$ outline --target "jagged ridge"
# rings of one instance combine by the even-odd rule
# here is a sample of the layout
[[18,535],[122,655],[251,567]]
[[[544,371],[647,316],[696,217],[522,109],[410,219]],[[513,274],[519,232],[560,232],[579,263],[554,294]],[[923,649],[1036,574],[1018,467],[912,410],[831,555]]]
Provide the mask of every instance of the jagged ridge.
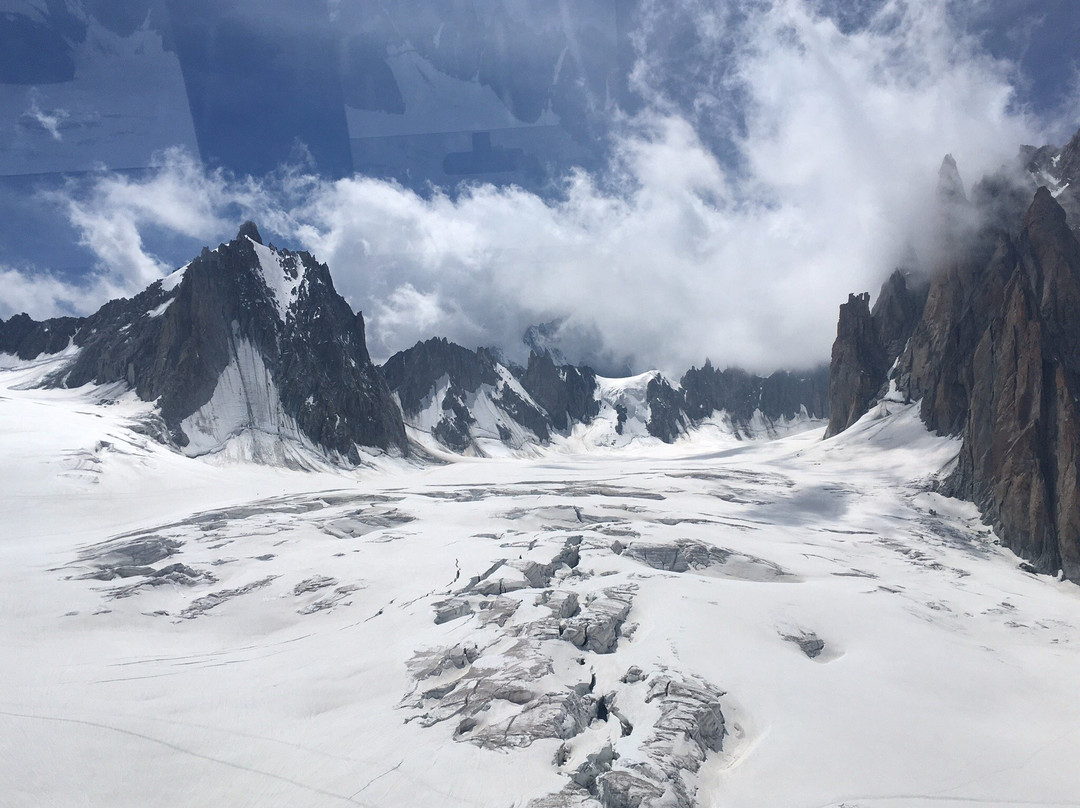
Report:
[[590,440],[615,446],[637,435],[647,435],[671,443],[718,413],[725,413],[736,433],[753,434],[783,419],[822,418],[827,412],[827,368],[821,368],[803,376],[783,371],[762,378],[737,369],[717,370],[707,361],[702,369],[690,368],[677,387],[656,371],[625,379],[604,379],[590,368],[557,363],[551,354],[532,352],[526,368],[498,361],[496,353],[486,349],[470,350],[442,339],[431,339],[392,356],[381,368],[391,390],[397,395],[407,423],[455,452],[484,453],[481,441],[496,440],[516,449],[529,443],[544,444],[556,435],[569,435],[577,425],[607,424],[610,430],[593,428]]
[[[829,435],[839,432],[863,414],[881,392],[866,394],[889,374],[881,369],[896,363],[892,378],[901,394],[921,402],[921,416],[931,430],[964,438],[955,470],[942,484],[943,491],[973,501],[1011,549],[1043,573],[1062,571],[1067,578],[1080,582],[1080,481],[1076,465],[1080,446],[1080,247],[1075,223],[1048,187],[1040,187],[1019,223],[1001,222],[1002,213],[1013,205],[1014,183],[1003,197],[991,192],[998,180],[980,182],[969,208],[975,215],[950,221],[954,243],[961,245],[936,269],[926,297],[882,305],[882,300],[897,299],[896,275],[887,282],[872,315],[867,309],[868,296],[852,296],[842,308],[830,383],[833,412]],[[1080,155],[1080,132],[1062,152],[1047,147],[1027,156],[1029,169],[1044,175],[1050,166],[1068,173]],[[901,338],[915,310],[919,318],[901,350]]]

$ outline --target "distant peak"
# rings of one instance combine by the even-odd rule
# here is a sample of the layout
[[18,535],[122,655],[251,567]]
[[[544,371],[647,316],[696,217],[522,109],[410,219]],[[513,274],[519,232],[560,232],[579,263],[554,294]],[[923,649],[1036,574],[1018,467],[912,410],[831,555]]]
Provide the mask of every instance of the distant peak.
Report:
[[946,202],[966,202],[967,200],[962,180],[955,159],[951,154],[947,154],[944,158],[938,174],[939,178],[937,192],[939,200]]
[[263,241],[259,231],[256,225],[253,221],[248,220],[243,223],[240,228],[237,236],[237,240],[246,237],[250,239],[254,242],[262,245]]

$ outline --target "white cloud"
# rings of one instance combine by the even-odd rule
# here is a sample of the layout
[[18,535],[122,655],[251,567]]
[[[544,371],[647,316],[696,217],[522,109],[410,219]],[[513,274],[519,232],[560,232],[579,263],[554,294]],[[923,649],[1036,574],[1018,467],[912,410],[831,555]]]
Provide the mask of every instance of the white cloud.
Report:
[[61,123],[69,117],[68,111],[59,108],[46,111],[41,108],[37,93],[31,92],[31,104],[26,116],[35,121],[57,142],[62,141],[63,137],[60,130]]
[[80,234],[80,242],[97,257],[96,270],[130,293],[136,292],[173,269],[145,248],[142,234],[152,227],[201,240],[228,230],[231,219],[250,211],[266,209],[270,205],[260,184],[249,178],[239,181],[228,178],[220,171],[205,171],[197,161],[181,149],[171,149],[160,155],[148,175],[135,177],[123,174],[107,174],[91,184],[88,191],[72,185],[53,198],[66,207],[68,218]]
[[74,315],[85,313],[87,300],[104,301],[122,294],[124,290],[115,287],[105,278],[98,276],[89,278],[83,283],[74,283],[47,273],[9,267],[0,266],[0,318],[6,318],[22,312],[29,312],[39,318]]
[[[551,201],[517,188],[473,187],[454,197],[437,192],[425,197],[395,184],[359,177],[329,183],[294,171],[257,182],[204,171],[181,153],[166,154],[159,172],[147,179],[109,177],[68,198],[70,216],[113,286],[135,291],[168,269],[145,248],[141,235],[152,226],[214,243],[250,215],[264,229],[310,249],[330,266],[339,290],[366,313],[370,350],[377,358],[437,334],[471,346],[489,344],[515,351],[526,325],[561,317],[571,359],[575,352],[614,367],[629,359],[636,368],[655,366],[678,372],[708,356],[717,364],[737,363],[760,371],[827,361],[838,306],[849,292],[875,289],[929,223],[925,214],[942,156],[953,152],[969,182],[1013,155],[1018,144],[1039,138],[1032,122],[1013,109],[1011,65],[995,62],[954,29],[936,1],[889,0],[868,27],[845,33],[801,0],[757,4],[733,37],[730,21],[710,13],[711,5],[682,0],[679,8],[702,14],[700,51],[737,41],[720,78],[703,82],[689,109],[664,101],[671,88],[656,91],[650,109],[627,123],[605,175],[570,174],[560,199]],[[725,91],[740,99],[736,160],[720,160],[701,130],[710,117],[692,111],[721,109]],[[646,88],[658,68],[644,62],[635,79]]]
[[[937,3],[888,2],[868,29],[846,34],[798,0],[776,2],[749,24],[729,80],[743,87],[746,135],[738,140],[741,173],[726,169],[682,116],[646,114],[623,136],[613,176],[601,184],[584,174],[569,178],[565,199],[552,203],[515,189],[478,188],[452,201],[439,195],[428,201],[396,187],[367,180],[345,180],[323,188],[296,214],[307,223],[296,234],[328,261],[354,302],[382,299],[401,284],[455,303],[435,330],[470,344],[487,341],[510,347],[527,324],[563,315],[569,331],[603,334],[608,362],[631,356],[635,365],[680,369],[705,358],[763,369],[825,361],[834,335],[836,310],[849,291],[874,290],[931,223],[926,216],[941,159],[948,151],[956,155],[969,181],[1014,156],[1017,144],[1033,138],[1031,123],[1011,109],[1010,65],[995,62],[953,29]],[[410,335],[400,318],[385,330],[376,309],[368,329],[375,353],[386,353],[432,333],[430,321],[418,322]],[[729,29],[712,17],[709,29],[728,42]]]

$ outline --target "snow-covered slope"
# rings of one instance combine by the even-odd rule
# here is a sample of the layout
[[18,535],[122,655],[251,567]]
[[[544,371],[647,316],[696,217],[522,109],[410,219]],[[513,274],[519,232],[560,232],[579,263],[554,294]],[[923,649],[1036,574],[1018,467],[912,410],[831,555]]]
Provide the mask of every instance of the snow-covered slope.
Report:
[[284,322],[291,307],[295,305],[306,274],[305,267],[298,255],[276,250],[263,245],[257,240],[247,237],[257,257],[260,273],[271,294],[280,319]]
[[0,371],[0,647],[0,800],[5,805],[516,806],[624,804],[807,808],[1073,805],[1080,790],[1079,588],[1022,572],[967,505],[929,493],[926,482],[953,462],[959,443],[927,434],[914,407],[886,401],[839,437],[823,443],[815,430],[760,443],[698,437],[671,445],[634,441],[619,451],[476,459],[420,467],[386,456],[360,472],[302,473],[264,466],[223,466],[178,454],[131,431],[149,407],[128,394],[102,405],[100,389],[23,389],[40,368]]
[[213,456],[217,459],[252,462],[307,468],[320,464],[320,448],[313,443],[283,407],[276,384],[259,350],[247,340],[239,338],[234,341],[229,362],[219,376],[210,400],[182,421],[180,426],[189,441],[182,451],[189,456]]
[[501,366],[495,366],[496,378],[493,384],[483,384],[473,391],[458,393],[447,375],[439,379],[419,411],[405,416],[409,436],[430,451],[440,453],[449,448],[470,456],[499,456],[509,454],[531,455],[538,453],[541,443],[548,439],[546,432],[540,435],[514,418],[507,408],[508,393],[527,406],[537,407],[510,372]]

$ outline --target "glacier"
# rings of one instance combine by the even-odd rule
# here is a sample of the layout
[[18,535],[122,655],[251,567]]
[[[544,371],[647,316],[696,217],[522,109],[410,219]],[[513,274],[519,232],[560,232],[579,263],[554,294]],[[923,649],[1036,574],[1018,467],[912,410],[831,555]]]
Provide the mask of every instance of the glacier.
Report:
[[[886,400],[838,438],[822,442],[819,427],[752,442],[715,429],[672,444],[634,439],[617,448],[568,441],[519,456],[473,457],[444,454],[437,463],[373,454],[357,469],[246,463],[245,455],[189,457],[154,441],[139,431],[152,406],[120,388],[34,388],[49,361],[0,369],[0,643],[0,788],[5,806],[73,805],[470,806],[598,805],[575,781],[606,783],[608,798],[632,778],[653,784],[639,793],[706,806],[840,808],[936,808],[1073,805],[1080,790],[1080,692],[1075,685],[1080,655],[1080,588],[1022,571],[969,504],[934,494],[932,482],[952,465],[960,443],[927,433],[913,405]],[[285,426],[257,357],[241,343],[211,402],[213,439]],[[692,718],[701,743],[664,734],[665,721],[685,720],[669,693],[688,693],[686,704],[716,705]],[[464,687],[489,695],[488,706],[456,714]],[[239,386],[258,407],[237,409]]]

